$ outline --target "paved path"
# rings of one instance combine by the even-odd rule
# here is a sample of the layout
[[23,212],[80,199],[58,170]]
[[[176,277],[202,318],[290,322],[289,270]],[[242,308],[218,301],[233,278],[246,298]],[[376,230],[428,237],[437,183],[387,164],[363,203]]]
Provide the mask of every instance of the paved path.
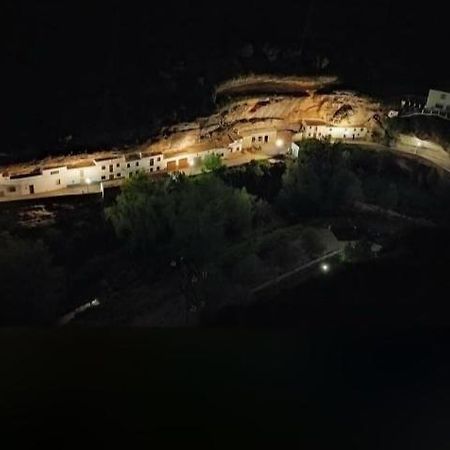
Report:
[[294,276],[300,273],[317,265],[322,262],[327,260],[343,252],[345,247],[341,247],[340,249],[330,252],[307,263],[297,267],[282,274],[262,284],[251,290],[252,295],[258,294],[266,290],[271,287],[276,286]]

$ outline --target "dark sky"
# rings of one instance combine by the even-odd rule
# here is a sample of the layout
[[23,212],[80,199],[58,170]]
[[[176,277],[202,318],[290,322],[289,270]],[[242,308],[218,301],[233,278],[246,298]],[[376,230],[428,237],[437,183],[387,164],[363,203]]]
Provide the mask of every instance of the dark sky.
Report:
[[[397,70],[397,78],[425,79],[424,85],[434,80],[437,88],[444,80],[449,79],[448,36],[448,17],[440,4],[427,2],[381,1],[261,1],[152,1],[141,4],[128,1],[91,2],[46,0],[38,1],[7,0],[2,3],[2,10],[5,51],[3,58],[7,79],[3,96],[6,128],[6,144],[11,148],[25,142],[29,145],[53,145],[56,137],[72,132],[87,135],[99,131],[113,133],[115,129],[143,126],[152,114],[152,104],[173,103],[173,107],[185,101],[182,94],[169,96],[162,85],[160,72],[170,70],[181,61],[189,67],[179,82],[178,91],[192,91],[190,83],[202,74],[213,82],[228,70],[238,48],[251,41],[256,47],[268,42],[284,48],[301,45],[307,11],[312,6],[306,43],[306,51],[328,55],[333,62],[333,69],[351,74],[358,71],[366,78],[383,65],[385,78],[391,66],[404,67],[405,75]],[[108,109],[104,126],[96,126],[96,119],[102,117]],[[278,68],[262,66],[262,70],[270,71]]]

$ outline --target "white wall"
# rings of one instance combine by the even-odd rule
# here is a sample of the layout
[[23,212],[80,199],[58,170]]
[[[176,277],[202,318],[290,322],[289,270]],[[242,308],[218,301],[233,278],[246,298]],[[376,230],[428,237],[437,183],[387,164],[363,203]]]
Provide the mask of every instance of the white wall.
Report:
[[366,139],[368,135],[368,131],[366,127],[336,127],[324,125],[307,125],[301,132],[294,135],[294,140],[299,140],[311,138],[322,139],[328,138],[332,140],[341,139],[354,140]]
[[430,109],[436,109],[449,112],[450,110],[450,93],[442,91],[434,90],[430,90],[428,95],[427,102],[425,108]]

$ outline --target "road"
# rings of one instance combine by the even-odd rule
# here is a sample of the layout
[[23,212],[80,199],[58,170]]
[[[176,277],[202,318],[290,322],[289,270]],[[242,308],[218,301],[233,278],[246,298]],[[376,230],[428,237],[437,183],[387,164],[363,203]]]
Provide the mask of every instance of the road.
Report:
[[[402,144],[396,144],[395,146],[389,147],[378,143],[365,141],[342,141],[346,144],[353,145],[374,150],[383,150],[409,156],[419,160],[427,161],[450,173],[450,156],[444,150],[430,149],[425,147],[413,146]],[[89,186],[77,186],[46,193],[29,195],[12,198],[5,197],[0,199],[0,202],[9,202],[21,200],[29,200],[58,197],[77,195],[100,194],[101,190],[100,184],[94,183]],[[232,167],[246,164],[253,160],[259,160],[268,159],[274,156],[274,151],[268,152],[250,152],[246,151],[223,161],[227,167]],[[201,173],[201,167],[195,167],[184,170],[187,175],[193,175]],[[123,180],[114,180],[112,185],[110,181],[105,183],[105,188],[122,184]]]
[[273,287],[278,287],[281,283],[290,279],[295,276],[296,276],[309,269],[314,268],[320,263],[325,261],[341,253],[345,250],[343,246],[339,249],[328,253],[307,263],[290,270],[252,289],[251,293],[254,297],[254,295],[258,295],[267,290]]
[[374,150],[382,150],[412,156],[416,159],[420,160],[421,159],[432,163],[450,173],[450,155],[443,150],[438,150],[415,146],[411,146],[403,144],[397,144],[391,147],[386,146],[375,142],[359,141],[357,142],[353,141],[345,141],[346,144],[355,145],[361,147],[370,148]]

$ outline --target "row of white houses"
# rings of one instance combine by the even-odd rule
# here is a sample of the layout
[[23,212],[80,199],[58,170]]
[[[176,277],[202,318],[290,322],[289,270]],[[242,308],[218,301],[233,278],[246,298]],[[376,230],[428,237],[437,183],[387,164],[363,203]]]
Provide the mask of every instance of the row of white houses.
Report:
[[203,158],[209,154],[217,154],[226,159],[235,153],[248,149],[260,150],[269,154],[286,153],[290,150],[294,141],[310,138],[351,139],[364,139],[368,137],[368,130],[364,127],[332,127],[322,122],[306,121],[298,128],[299,132],[273,129],[259,130],[249,130],[234,137],[232,142],[226,147],[209,149],[197,152],[189,151],[167,154],[160,153],[154,154],[126,154],[82,161],[76,164],[57,165],[38,167],[33,171],[25,173],[11,171],[7,168],[0,172],[0,199],[9,200],[53,192],[75,187],[87,187],[85,192],[89,192],[89,185],[94,184],[106,187],[116,184],[122,180],[135,176],[140,172],[155,174],[163,172],[183,171],[200,165]]

